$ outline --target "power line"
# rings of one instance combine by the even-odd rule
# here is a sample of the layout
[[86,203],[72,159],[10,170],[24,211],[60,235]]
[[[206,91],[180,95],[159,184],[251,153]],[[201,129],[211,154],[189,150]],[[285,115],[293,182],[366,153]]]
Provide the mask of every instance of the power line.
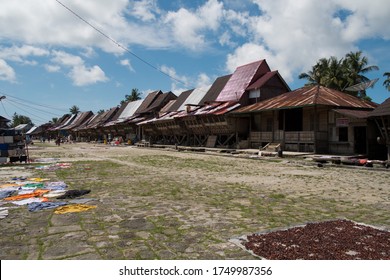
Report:
[[7,100],[15,103],[26,107],[32,109],[36,111],[38,111],[51,116],[54,115],[56,115],[56,113],[51,112],[42,110],[37,108],[35,108],[31,106],[17,101],[10,99]]
[[133,52],[131,51],[120,43],[93,25],[74,11],[58,0],[55,0],[55,1],[70,12],[79,19],[88,25],[100,34],[107,39],[112,42],[120,48],[132,55],[139,60],[145,64],[161,73],[175,81],[186,86],[187,84],[184,82],[174,77],[145,60]]
[[42,121],[46,122],[48,120],[41,118],[41,117],[31,113],[32,112],[29,112],[20,107],[13,103],[15,103],[14,101],[10,101],[9,99],[9,103],[10,102],[12,106],[14,106],[20,110],[25,112],[29,114],[30,115],[35,116],[37,119],[34,120]]
[[21,101],[28,102],[30,104],[31,104],[45,108],[61,111],[66,112],[68,111],[62,108],[57,108],[52,106],[41,104],[36,103],[32,101],[24,99],[11,95],[7,93],[7,94],[1,91],[0,90],[0,94],[1,94],[9,98],[10,97],[17,99]]

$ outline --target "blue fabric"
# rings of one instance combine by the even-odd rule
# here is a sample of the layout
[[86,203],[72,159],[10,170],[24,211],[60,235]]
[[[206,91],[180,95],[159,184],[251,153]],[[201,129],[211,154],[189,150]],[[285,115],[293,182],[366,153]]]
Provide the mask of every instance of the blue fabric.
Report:
[[45,209],[49,209],[56,208],[60,206],[63,206],[69,204],[66,202],[33,202],[29,204],[28,205],[28,210],[32,212],[34,212]]
[[65,182],[60,181],[58,182],[49,182],[45,184],[45,189],[56,190],[63,190],[67,188],[67,186]]
[[6,198],[11,196],[17,192],[14,190],[3,190],[1,191],[0,192],[0,199]]

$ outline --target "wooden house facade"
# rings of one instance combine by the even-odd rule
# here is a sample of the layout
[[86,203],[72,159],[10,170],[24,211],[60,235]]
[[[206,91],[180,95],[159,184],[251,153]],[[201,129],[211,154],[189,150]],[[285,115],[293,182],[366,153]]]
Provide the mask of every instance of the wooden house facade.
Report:
[[239,118],[247,118],[250,123],[248,145],[253,148],[263,147],[270,143],[280,144],[283,150],[289,151],[323,153],[342,154],[366,153],[368,144],[367,139],[367,114],[375,108],[376,104],[362,100],[339,91],[319,86],[308,86],[278,96],[270,99],[235,110],[234,115]]

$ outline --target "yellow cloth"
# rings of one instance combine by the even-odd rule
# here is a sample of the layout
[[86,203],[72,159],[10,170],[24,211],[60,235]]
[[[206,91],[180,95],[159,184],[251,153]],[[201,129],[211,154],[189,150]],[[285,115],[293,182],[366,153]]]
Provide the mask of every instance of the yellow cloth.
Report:
[[49,181],[49,179],[41,178],[29,178],[28,180],[36,182],[40,182]]
[[96,208],[97,206],[81,204],[70,204],[72,205],[67,205],[56,208],[57,209],[53,212],[56,214],[62,214],[76,212],[80,212],[85,211]]

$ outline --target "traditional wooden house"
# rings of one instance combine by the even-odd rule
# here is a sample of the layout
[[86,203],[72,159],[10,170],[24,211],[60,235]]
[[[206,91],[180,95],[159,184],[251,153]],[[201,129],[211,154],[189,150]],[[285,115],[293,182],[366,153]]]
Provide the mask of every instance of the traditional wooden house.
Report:
[[125,139],[132,139],[136,138],[137,132],[132,126],[127,125],[127,121],[134,117],[135,112],[138,110],[144,101],[145,100],[138,100],[136,101],[128,102],[122,105],[117,113],[112,120],[104,125],[104,130],[106,133],[110,133],[112,137],[121,137]]
[[10,120],[2,116],[0,116],[0,128],[9,128],[9,122],[11,122]]
[[386,159],[390,162],[390,98],[388,98],[374,110],[368,114],[369,118],[374,121],[377,128],[376,138],[378,143],[379,144],[387,147],[387,151],[381,152],[385,149],[382,149],[378,152],[375,150],[371,152],[381,159]]
[[94,115],[92,111],[88,111],[84,112],[79,112],[71,123],[67,125],[62,127],[61,130],[67,132],[64,134],[71,135],[72,135],[72,139],[78,141],[80,136],[77,132],[77,128],[86,123],[90,120],[93,115]]
[[[169,112],[161,116],[150,121],[141,123],[141,125],[150,127],[154,125],[162,135],[165,143],[170,144],[174,143],[179,144],[214,147],[215,145],[220,146],[237,146],[241,138],[245,138],[248,130],[249,121],[245,119],[233,118],[227,113],[238,108],[238,107],[276,96],[291,90],[277,71],[271,72],[265,60],[261,60],[238,67],[233,74],[217,78],[214,82],[211,87],[183,92],[176,101],[179,106],[172,106],[174,112]],[[246,142],[241,142],[241,147],[245,147]],[[155,132],[153,136],[157,137]]]
[[92,141],[103,142],[107,137],[106,133],[104,129],[104,124],[110,121],[111,119],[116,113],[119,109],[118,107],[114,107],[109,109],[98,114],[92,116],[83,124],[73,129],[73,130],[78,136],[81,141]]
[[263,147],[269,144],[281,145],[283,150],[292,151],[340,154],[366,153],[368,144],[366,140],[367,120],[368,113],[376,107],[375,103],[365,101],[339,91],[319,86],[307,86],[275,97],[267,100],[240,108],[233,113],[237,118],[248,118],[250,125],[248,143],[250,147],[255,148]]

